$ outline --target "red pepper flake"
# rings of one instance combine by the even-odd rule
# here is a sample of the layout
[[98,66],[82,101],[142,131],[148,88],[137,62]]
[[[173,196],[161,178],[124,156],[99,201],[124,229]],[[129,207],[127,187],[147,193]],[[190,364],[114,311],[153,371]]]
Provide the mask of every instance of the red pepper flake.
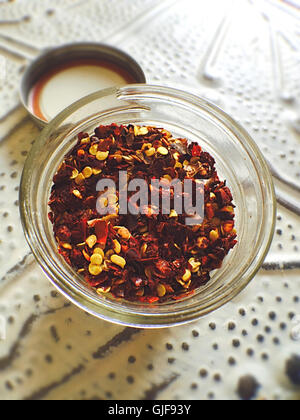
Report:
[[208,218],[209,219],[213,219],[214,215],[215,215],[214,211],[213,206],[211,203],[207,203],[209,204],[206,204],[206,214]]
[[198,144],[193,144],[192,151],[192,155],[193,157],[197,157],[201,155],[202,149]]
[[102,245],[104,247],[106,246],[108,235],[108,222],[99,220],[95,222],[95,226],[94,226],[98,244]]
[[[83,276],[87,284],[96,290],[99,295],[110,293],[114,298],[150,304],[180,299],[194,294],[195,290],[209,282],[211,272],[221,267],[226,256],[236,244],[235,217],[232,193],[224,181],[220,180],[216,170],[214,158],[196,143],[188,143],[187,139],[176,139],[166,130],[153,127],[124,126],[114,124],[107,126],[100,125],[91,136],[87,133],[79,133],[77,145],[68,153],[54,177],[49,204],[50,209],[49,216],[58,245],[58,251],[66,261]],[[136,216],[119,214],[118,207],[119,191],[109,196],[116,213],[100,217],[96,207],[98,195],[96,186],[101,179],[110,179],[118,185],[119,171],[126,171],[130,179],[145,179],[150,186],[152,179],[180,180],[182,182],[187,178],[195,181],[202,180],[205,185],[205,217],[201,225],[189,226],[185,224],[186,214],[180,215],[174,210],[167,216],[149,206],[146,214],[140,214]],[[171,201],[174,200],[174,191],[171,195]]]

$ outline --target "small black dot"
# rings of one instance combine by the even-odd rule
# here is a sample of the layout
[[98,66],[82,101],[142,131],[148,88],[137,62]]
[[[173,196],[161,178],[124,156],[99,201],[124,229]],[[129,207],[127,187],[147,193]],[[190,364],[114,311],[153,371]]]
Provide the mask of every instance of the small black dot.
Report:
[[252,322],[252,326],[258,326],[259,322],[257,319],[253,319]]
[[108,378],[111,380],[114,380],[116,378],[116,374],[113,372],[112,372],[108,374]]
[[266,361],[269,360],[269,355],[265,353],[262,353],[261,358],[262,356],[262,359]]
[[50,364],[54,363],[53,362],[53,359],[51,355],[46,355],[45,357],[45,361]]
[[247,354],[249,357],[253,357],[254,355],[254,350],[253,349],[249,349],[247,350]]
[[6,381],[5,385],[8,390],[11,391],[14,389],[14,388],[11,382],[10,381]]
[[230,322],[228,325],[228,330],[231,331],[235,330],[236,326],[236,325],[234,322]]
[[219,349],[219,345],[215,343],[216,344],[212,344],[214,345],[212,346],[215,351],[217,351]]
[[198,385],[196,383],[192,383],[194,384],[191,384],[191,389],[194,390],[198,389]]
[[215,382],[221,382],[222,379],[220,374],[215,374],[213,378]]
[[167,343],[166,346],[167,350],[171,351],[172,349],[173,351],[173,345],[169,343]]
[[35,302],[39,302],[41,299],[39,295],[35,295],[34,294],[33,299]]
[[270,320],[275,321],[277,316],[275,312],[270,312],[269,315]]
[[34,372],[30,369],[28,369],[25,371],[25,375],[28,377],[32,377],[33,373]]
[[238,339],[234,339],[232,342],[233,347],[238,348],[239,348],[241,344],[239,340]]
[[129,356],[128,361],[130,364],[134,364],[136,362],[136,358],[133,356]]
[[260,296],[259,295],[258,300],[259,302],[263,303],[264,302],[264,298]]
[[203,378],[207,378],[208,374],[207,370],[205,369],[201,369],[199,373],[200,377]]
[[49,9],[46,11],[46,15],[51,17],[52,16],[55,14],[55,10],[53,9]]
[[174,364],[176,360],[175,358],[168,358],[168,363],[170,364]]
[[208,394],[208,399],[213,400],[215,398],[215,394],[211,392],[209,393]]
[[277,235],[281,236],[282,234],[282,230],[281,229],[277,229],[276,234],[277,232]]
[[267,326],[266,325],[265,329],[264,329],[267,334],[270,334],[272,331],[271,327]]
[[291,312],[288,314],[288,318],[291,320],[293,320],[295,316],[295,313]]
[[246,317],[246,311],[244,309],[240,309],[239,312],[240,315],[244,317],[245,315]]
[[210,329],[214,331],[215,329],[216,331],[216,324],[214,323],[210,323],[209,326]]
[[236,360],[232,357],[231,356],[228,360],[228,364],[231,366],[235,366],[236,364]]
[[133,376],[129,376],[126,378],[128,383],[131,384],[133,384],[135,381]]
[[273,343],[276,345],[280,345],[280,341],[279,338],[275,337],[274,336]]
[[282,301],[282,298],[280,297],[276,297],[276,301],[279,303],[283,302]]
[[246,330],[242,330],[242,334],[244,337],[248,336],[248,332]]
[[147,367],[148,370],[150,371],[154,370],[154,368],[153,364],[148,364]]
[[265,339],[263,335],[259,334],[257,337],[257,341],[260,343],[263,343]]
[[189,349],[189,345],[187,343],[183,343],[182,345],[182,349],[185,351],[188,351]]
[[199,332],[195,330],[193,330],[192,333],[193,337],[197,338],[198,336],[199,338]]

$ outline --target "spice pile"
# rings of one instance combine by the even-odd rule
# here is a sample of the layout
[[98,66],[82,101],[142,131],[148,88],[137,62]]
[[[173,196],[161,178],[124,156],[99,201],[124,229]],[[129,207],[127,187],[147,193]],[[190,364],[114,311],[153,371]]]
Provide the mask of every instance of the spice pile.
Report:
[[[64,257],[68,264],[84,277],[87,284],[96,289],[99,294],[111,293],[115,298],[123,298],[129,301],[151,303],[179,299],[191,293],[210,280],[210,272],[221,267],[225,257],[236,244],[237,235],[234,226],[234,209],[232,194],[225,182],[219,180],[215,167],[215,160],[196,143],[189,144],[186,139],[175,139],[167,130],[151,127],[121,126],[113,125],[96,128],[94,137],[82,132],[78,137],[78,143],[66,157],[55,176],[49,203],[50,209],[49,218],[52,223],[60,254]],[[173,208],[168,215],[153,211],[150,204],[148,213],[135,216],[131,214],[120,215],[118,206],[120,191],[117,190],[110,194],[107,206],[113,206],[114,212],[103,217],[97,212],[96,205],[98,197],[97,184],[101,179],[111,179],[118,185],[119,171],[127,171],[129,179],[145,179],[149,186],[153,179],[179,180],[183,183],[185,179],[204,180],[205,204],[205,217],[203,223],[193,226],[185,225],[186,213],[179,215]]]

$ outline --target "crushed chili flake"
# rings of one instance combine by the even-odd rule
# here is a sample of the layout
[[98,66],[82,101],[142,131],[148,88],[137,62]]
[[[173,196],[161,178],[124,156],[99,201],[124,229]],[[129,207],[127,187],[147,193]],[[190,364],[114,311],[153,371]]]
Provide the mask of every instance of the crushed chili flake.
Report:
[[[100,294],[111,293],[113,297],[144,303],[164,302],[172,299],[177,300],[189,295],[209,281],[211,272],[221,267],[225,257],[236,244],[237,233],[234,228],[234,207],[232,193],[224,181],[219,179],[215,166],[215,160],[196,143],[189,144],[187,139],[176,139],[166,130],[154,127],[120,126],[119,125],[99,126],[91,137],[88,133],[79,133],[77,145],[68,153],[55,176],[49,203],[50,208],[49,219],[53,224],[54,234],[58,243],[58,250],[65,260],[83,276],[86,282]],[[201,225],[189,226],[185,224],[185,214],[179,216],[173,208],[170,215],[155,212],[150,207],[147,213],[135,216],[119,214],[118,203],[120,191],[116,191],[111,200],[116,213],[101,217],[97,211],[96,204],[98,198],[97,183],[104,178],[113,180],[118,185],[119,171],[127,171],[130,179],[142,178],[150,184],[152,179],[182,180],[188,179],[204,181],[205,205],[205,217]]]

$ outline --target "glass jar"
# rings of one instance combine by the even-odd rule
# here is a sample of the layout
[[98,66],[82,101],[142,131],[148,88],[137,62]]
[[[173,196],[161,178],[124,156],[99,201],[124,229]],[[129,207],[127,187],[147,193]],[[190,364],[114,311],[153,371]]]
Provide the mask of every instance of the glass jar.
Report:
[[[276,208],[273,181],[265,161],[256,145],[244,129],[220,109],[203,99],[183,91],[163,87],[147,85],[131,85],[97,92],[72,105],[60,114],[44,129],[34,145],[26,162],[22,179],[20,197],[21,218],[27,240],[38,262],[50,280],[68,299],[81,308],[97,317],[116,323],[135,327],[154,328],[178,325],[195,320],[215,310],[231,300],[246,287],[259,270],[269,249],[274,233]],[[218,172],[221,179],[225,179],[233,194],[236,207],[236,227],[238,234],[238,244],[225,259],[222,268],[214,272],[209,283],[196,291],[194,295],[175,301],[159,304],[149,304],[133,303],[106,296],[100,296],[84,282],[83,278],[72,269],[59,254],[51,225],[47,216],[49,211],[48,204],[53,177],[64,157],[76,145],[78,132],[92,133],[99,124],[106,125],[112,123],[146,125],[162,127],[171,132],[175,136],[197,142],[216,159]]]

